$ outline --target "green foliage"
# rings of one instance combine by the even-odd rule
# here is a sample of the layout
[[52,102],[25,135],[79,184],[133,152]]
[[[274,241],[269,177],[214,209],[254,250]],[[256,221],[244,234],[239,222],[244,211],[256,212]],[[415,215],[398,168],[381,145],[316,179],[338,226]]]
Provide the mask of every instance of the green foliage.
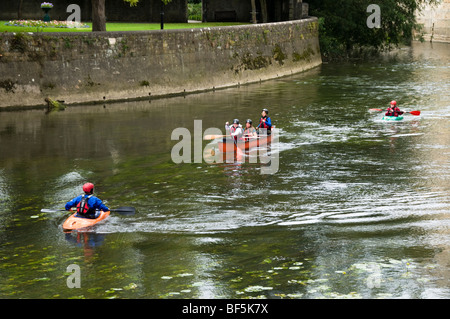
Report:
[[286,58],[286,56],[284,52],[282,51],[281,47],[277,44],[276,44],[272,51],[273,56],[274,60],[275,60],[281,65],[283,65]]
[[136,6],[139,1],[140,0],[124,0],[124,1],[129,3],[131,7],[132,6]]
[[[140,0],[124,0],[124,2],[126,2],[130,4],[130,6],[136,6],[139,1]],[[173,0],[160,0],[166,5],[172,1]]]
[[319,17],[319,35],[321,51],[324,57],[332,59],[348,57],[360,54],[369,50],[376,52],[387,50],[400,44],[409,43],[412,39],[412,32],[413,28],[417,27],[415,16],[416,10],[420,10],[422,5],[426,2],[431,3],[436,3],[436,0],[385,0],[376,2],[379,6],[381,10],[381,24],[380,28],[369,28],[367,25],[367,20],[371,13],[367,11],[367,7],[375,1],[372,0],[309,0],[310,15]]
[[190,20],[194,20],[201,21],[202,19],[202,4],[200,3],[188,3],[188,19]]
[[26,36],[24,32],[20,32],[16,33],[11,41],[10,48],[11,51],[17,51],[21,53],[25,53],[28,49],[28,43],[30,42],[31,38],[31,37],[27,35]]
[[48,97],[44,100],[47,102],[48,107],[48,111],[61,111],[65,110],[66,106],[61,102],[56,100],[54,100],[51,98]]

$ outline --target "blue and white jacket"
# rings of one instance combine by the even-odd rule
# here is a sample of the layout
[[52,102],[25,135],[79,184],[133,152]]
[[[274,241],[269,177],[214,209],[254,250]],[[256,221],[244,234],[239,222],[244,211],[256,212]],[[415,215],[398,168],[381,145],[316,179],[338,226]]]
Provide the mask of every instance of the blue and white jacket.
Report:
[[[97,210],[108,211],[109,211],[109,208],[102,203],[102,200],[94,196],[91,196],[88,200],[87,202],[90,208]],[[66,203],[65,208],[66,210],[70,210],[71,208],[76,207],[81,200],[83,196],[87,197],[91,195],[85,194],[85,195],[81,195],[77,197]]]

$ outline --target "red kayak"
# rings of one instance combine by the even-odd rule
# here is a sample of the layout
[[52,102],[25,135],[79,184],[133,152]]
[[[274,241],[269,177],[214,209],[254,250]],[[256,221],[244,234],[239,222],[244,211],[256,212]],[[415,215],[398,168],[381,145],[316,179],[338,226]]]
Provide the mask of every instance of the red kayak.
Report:
[[253,148],[263,146],[271,143],[271,135],[267,136],[262,136],[255,138],[246,138],[242,140],[235,142],[233,138],[224,138],[222,141],[218,142],[218,149],[223,153],[236,151],[238,147],[242,151],[248,150]]
[[110,214],[110,211],[105,212],[101,211],[98,217],[94,219],[92,218],[76,217],[77,213],[76,212],[66,219],[62,226],[64,231],[69,231],[76,230],[93,226],[102,220],[106,219]]

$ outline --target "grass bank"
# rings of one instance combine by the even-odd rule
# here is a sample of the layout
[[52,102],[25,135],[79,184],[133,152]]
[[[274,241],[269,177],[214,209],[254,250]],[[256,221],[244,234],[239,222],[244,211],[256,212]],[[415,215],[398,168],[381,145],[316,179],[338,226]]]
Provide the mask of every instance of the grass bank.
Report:
[[[0,32],[71,32],[92,32],[92,23],[88,22],[89,28],[72,28],[30,27],[10,26],[4,25],[9,21],[0,21]],[[106,24],[106,31],[137,31],[160,30],[160,23],[116,23],[112,22]],[[245,23],[233,23],[225,22],[227,23],[216,22],[214,23],[164,23],[164,29],[183,29],[225,26],[240,25],[247,24]]]

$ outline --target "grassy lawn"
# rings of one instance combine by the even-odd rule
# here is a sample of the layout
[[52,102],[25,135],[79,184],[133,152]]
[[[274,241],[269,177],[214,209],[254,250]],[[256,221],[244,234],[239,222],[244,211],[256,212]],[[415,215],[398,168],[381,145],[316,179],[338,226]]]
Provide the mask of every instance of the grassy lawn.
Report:
[[[0,32],[92,32],[92,23],[86,23],[91,27],[87,28],[54,28],[46,27],[48,28],[28,27],[10,26],[6,26],[7,21],[0,21]],[[107,23],[106,27],[107,31],[133,31],[156,30],[160,30],[160,23]],[[218,22],[216,23],[164,23],[164,29],[177,29],[213,27],[222,26],[243,25],[248,23],[222,23]]]

